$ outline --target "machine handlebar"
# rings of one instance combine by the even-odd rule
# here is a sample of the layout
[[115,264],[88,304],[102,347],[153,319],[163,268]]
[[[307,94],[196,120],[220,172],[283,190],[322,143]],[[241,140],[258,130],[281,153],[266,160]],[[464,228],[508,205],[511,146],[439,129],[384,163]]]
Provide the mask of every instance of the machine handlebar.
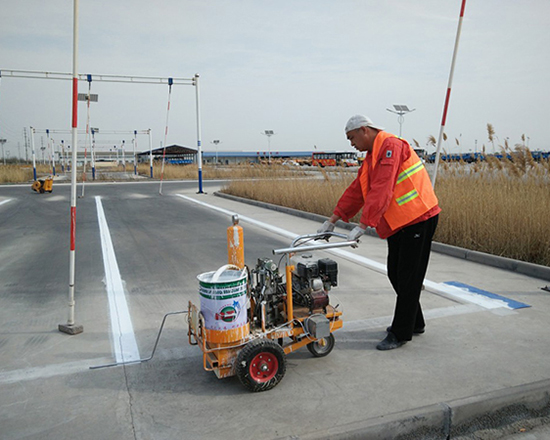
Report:
[[[308,234],[298,236],[293,240],[290,248],[275,249],[272,251],[274,255],[303,252],[317,250],[323,250],[350,246],[354,248],[358,246],[358,241],[348,241],[346,234],[334,232],[324,232],[320,233]],[[327,243],[308,245],[301,245],[300,242],[306,242],[326,239],[327,240],[332,237],[337,237],[346,240],[332,243]]]

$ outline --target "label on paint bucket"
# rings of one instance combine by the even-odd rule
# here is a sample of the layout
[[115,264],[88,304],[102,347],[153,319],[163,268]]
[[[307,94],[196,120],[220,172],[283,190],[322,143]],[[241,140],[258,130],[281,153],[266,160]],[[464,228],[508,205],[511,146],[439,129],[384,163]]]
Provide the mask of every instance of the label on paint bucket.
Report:
[[197,277],[200,284],[199,288],[201,311],[205,320],[205,327],[210,330],[221,331],[235,329],[247,325],[247,285],[246,272],[240,271],[229,270],[222,273],[216,281],[211,281],[215,272],[210,272],[202,274]]

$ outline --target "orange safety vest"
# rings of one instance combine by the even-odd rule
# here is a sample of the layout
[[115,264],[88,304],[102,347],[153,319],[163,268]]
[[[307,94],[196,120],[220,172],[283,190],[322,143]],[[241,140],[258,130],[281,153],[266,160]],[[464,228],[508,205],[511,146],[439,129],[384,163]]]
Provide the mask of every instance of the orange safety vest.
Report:
[[[409,144],[404,139],[411,153],[409,158],[400,165],[391,201],[387,210],[383,216],[392,230],[396,230],[410,223],[438,205],[438,200],[436,196],[428,174],[421,160]],[[397,136],[386,132],[380,131],[375,139],[372,152],[372,164],[373,170],[377,165],[381,147],[384,141],[388,138]],[[361,168],[360,182],[364,200],[367,199],[369,189],[368,180],[368,168],[366,162]]]

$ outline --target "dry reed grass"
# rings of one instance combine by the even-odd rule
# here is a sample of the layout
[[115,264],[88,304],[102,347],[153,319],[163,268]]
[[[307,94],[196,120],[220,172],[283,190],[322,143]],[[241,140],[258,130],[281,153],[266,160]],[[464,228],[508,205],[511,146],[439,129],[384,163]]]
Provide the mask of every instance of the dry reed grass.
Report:
[[[33,167],[30,165],[4,165],[0,167],[0,183],[19,183],[32,182],[34,176],[33,171]],[[49,166],[40,164],[36,166],[37,176],[39,177],[49,175],[50,170]]]
[[534,162],[529,151],[523,147],[517,147],[512,154],[514,160],[489,158],[485,163],[476,163],[471,166],[445,164],[444,169],[437,181],[436,188],[442,212],[435,240],[457,246],[544,265],[550,266],[550,241],[547,234],[550,229],[550,196],[550,161]]
[[245,181],[233,181],[222,190],[222,192],[242,197],[261,201],[327,216],[330,216],[339,197],[355,177],[355,173],[338,171],[329,173],[324,169],[319,169],[322,174],[322,178],[312,176],[305,178],[289,178],[256,182],[252,185]]
[[[240,179],[253,178],[268,179],[276,177],[296,175],[296,171],[284,166],[275,164],[269,165],[253,164],[255,165],[229,165],[221,166],[203,165],[203,177],[206,179]],[[198,165],[187,165],[183,166],[179,165],[165,164],[163,179],[170,180],[182,180],[197,179],[198,173]],[[149,164],[140,164],[138,167],[138,173],[145,176],[150,176],[150,168]],[[160,179],[161,174],[161,164],[154,164],[153,169],[153,178]]]

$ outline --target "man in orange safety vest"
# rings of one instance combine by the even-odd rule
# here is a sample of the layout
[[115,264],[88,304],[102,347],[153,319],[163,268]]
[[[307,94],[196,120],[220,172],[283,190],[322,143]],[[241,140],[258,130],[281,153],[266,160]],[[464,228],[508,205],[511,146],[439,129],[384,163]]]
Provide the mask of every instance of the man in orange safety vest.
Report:
[[366,152],[366,156],[358,172],[358,176],[343,193],[332,215],[319,229],[319,233],[332,231],[337,221],[341,219],[346,222],[362,209],[359,225],[348,234],[348,240],[358,240],[364,233],[367,227],[374,227],[381,239],[387,239],[388,246],[387,269],[388,276],[397,296],[392,324],[387,329],[387,337],[376,346],[380,350],[390,350],[400,347],[412,339],[413,334],[420,334],[425,332],[425,322],[419,300],[429,260],[432,241],[437,225],[440,208],[426,169],[418,156],[406,141],[386,132],[364,115],[355,115],[348,120],[345,130],[346,135],[352,146],[360,152]]

